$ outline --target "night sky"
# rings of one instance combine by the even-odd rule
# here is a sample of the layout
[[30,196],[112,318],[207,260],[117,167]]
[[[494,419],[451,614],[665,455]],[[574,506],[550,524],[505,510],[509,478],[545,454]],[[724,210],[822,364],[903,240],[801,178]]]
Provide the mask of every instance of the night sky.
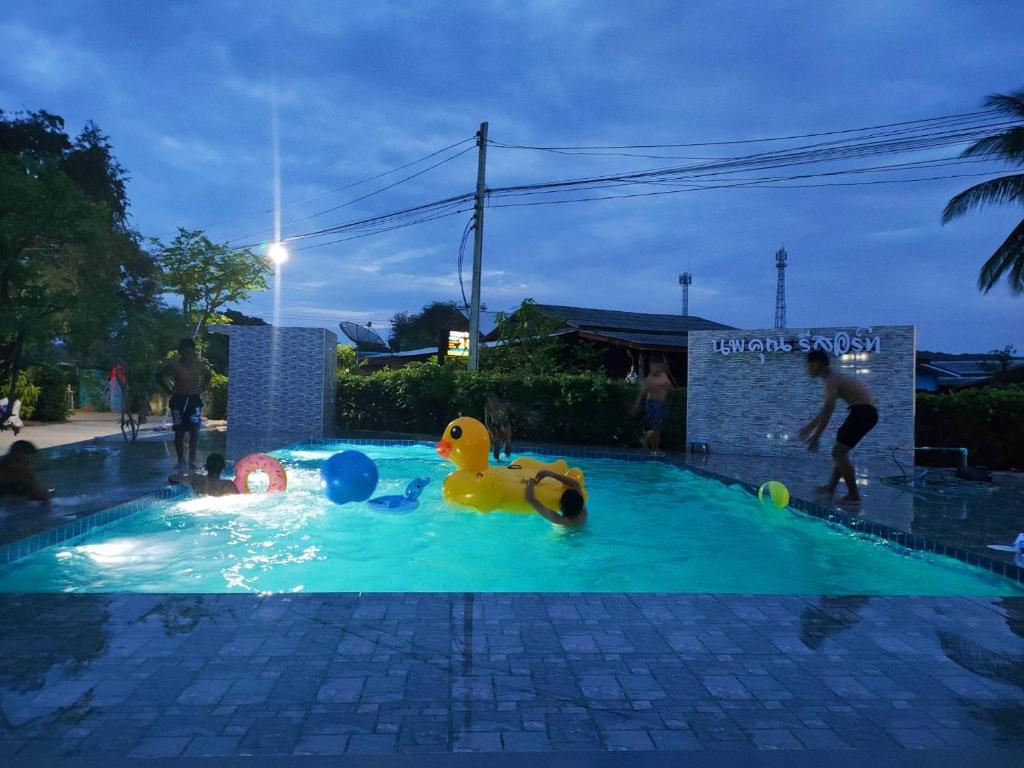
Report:
[[[117,156],[129,171],[133,224],[143,235],[168,237],[179,226],[207,229],[211,237],[241,244],[265,241],[272,236],[273,176],[272,113],[278,112],[284,235],[289,236],[466,192],[475,185],[475,149],[425,174],[365,200],[307,219],[399,179],[453,153],[349,189],[337,189],[471,137],[485,119],[495,142],[546,146],[678,144],[805,134],[971,112],[991,93],[1024,89],[1024,2],[614,2],[555,0],[484,2],[18,2],[0,4],[0,105],[7,111],[45,109],[65,116],[73,133],[91,118],[110,136]],[[690,313],[741,327],[771,326],[775,294],[774,252],[783,244],[789,252],[788,311],[790,328],[915,323],[920,348],[980,352],[1012,343],[1024,352],[1024,298],[1013,298],[1004,283],[985,296],[975,289],[978,268],[1021,218],[1021,207],[990,208],[941,227],[939,217],[946,200],[982,177],[899,184],[789,188],[735,188],[559,205],[492,208],[486,214],[483,298],[490,310],[508,309],[527,296],[543,302],[642,311],[679,312],[678,272],[693,272]],[[341,318],[385,326],[391,315],[435,299],[462,301],[455,269],[467,213],[379,235],[295,252],[285,267],[281,289],[281,322],[335,328]],[[688,161],[629,157],[595,157],[490,147],[487,184],[492,187],[659,167]],[[726,145],[667,151],[690,157],[723,157],[752,151],[748,145]],[[268,291],[239,309],[271,319],[274,293]],[[954,157],[961,145],[900,157],[896,161]],[[1001,170],[991,164],[937,169],[917,176]]]

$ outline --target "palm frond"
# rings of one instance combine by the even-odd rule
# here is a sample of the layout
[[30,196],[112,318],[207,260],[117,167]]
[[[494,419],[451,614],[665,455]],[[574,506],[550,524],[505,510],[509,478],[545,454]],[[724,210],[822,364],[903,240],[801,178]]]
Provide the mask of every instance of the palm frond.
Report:
[[999,204],[1016,201],[1024,201],[1024,174],[1015,174],[985,181],[971,187],[953,197],[947,204],[942,215],[942,224],[947,223],[973,209],[984,205]]
[[983,265],[979,273],[978,286],[980,291],[988,293],[1005,274],[1013,294],[1018,295],[1024,294],[1024,219],[1015,228],[1003,243]]
[[980,139],[962,152],[960,157],[994,157],[1004,159],[1019,165],[1024,163],[1024,126],[1012,128],[1000,134]]
[[985,107],[996,110],[1008,115],[1024,118],[1024,90],[1020,90],[1009,94],[991,94],[986,98]]

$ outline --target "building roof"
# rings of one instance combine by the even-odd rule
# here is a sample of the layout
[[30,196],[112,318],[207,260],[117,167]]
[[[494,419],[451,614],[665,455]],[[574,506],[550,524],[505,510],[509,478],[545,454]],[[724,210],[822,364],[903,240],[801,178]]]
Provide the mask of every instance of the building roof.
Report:
[[692,330],[727,330],[733,327],[695,316],[644,313],[542,304],[537,304],[536,309],[545,316],[565,323],[566,329],[578,332],[581,338],[589,339],[631,347],[661,349],[685,349],[688,345],[688,332]]
[[569,325],[581,329],[613,331],[637,331],[656,334],[684,334],[691,330],[731,330],[733,327],[696,316],[628,312],[624,311],[586,308],[555,305],[537,304],[536,309],[547,316],[562,320]]
[[[926,370],[936,375],[936,383],[940,389],[957,389],[988,384],[1001,370],[1001,364],[997,359],[980,357],[976,359],[956,359],[922,360],[917,363],[918,371]],[[1013,380],[1024,374],[1024,360],[1015,359],[1009,362],[1007,372]]]
[[664,334],[633,332],[605,331],[594,331],[581,329],[578,336],[583,339],[623,344],[630,346],[678,349],[685,349],[688,345],[688,334]]

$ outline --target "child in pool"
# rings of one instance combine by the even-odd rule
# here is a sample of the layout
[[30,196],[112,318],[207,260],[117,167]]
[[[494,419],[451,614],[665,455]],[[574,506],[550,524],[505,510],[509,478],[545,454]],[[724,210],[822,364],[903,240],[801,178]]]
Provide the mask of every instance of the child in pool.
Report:
[[[527,485],[525,499],[535,510],[551,523],[568,527],[581,527],[587,520],[587,511],[580,483],[576,479],[547,470],[542,470],[532,479],[525,481]],[[537,484],[545,478],[551,478],[563,484],[566,488],[559,500],[559,513],[549,509],[537,500],[535,490]]]
[[235,494],[237,490],[233,481],[219,478],[225,467],[225,459],[220,453],[210,453],[205,464],[207,475],[181,474],[172,475],[169,479],[169,483],[188,485],[197,495],[219,496]]
[[51,490],[44,487],[37,478],[33,465],[34,455],[37,451],[33,443],[25,440],[17,440],[11,444],[7,454],[0,458],[0,496],[8,495],[21,497],[40,502],[45,510],[50,511],[50,500],[53,494]]

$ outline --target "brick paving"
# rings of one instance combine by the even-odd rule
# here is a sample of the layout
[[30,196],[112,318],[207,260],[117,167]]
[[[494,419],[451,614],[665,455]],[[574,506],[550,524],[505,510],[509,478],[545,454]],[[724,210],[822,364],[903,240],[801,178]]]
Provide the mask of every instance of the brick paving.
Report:
[[951,755],[966,748],[1024,749],[1024,599],[576,594],[130,595],[0,595],[0,757],[42,761],[59,755],[88,758],[497,752],[853,750],[884,751],[924,750]]

